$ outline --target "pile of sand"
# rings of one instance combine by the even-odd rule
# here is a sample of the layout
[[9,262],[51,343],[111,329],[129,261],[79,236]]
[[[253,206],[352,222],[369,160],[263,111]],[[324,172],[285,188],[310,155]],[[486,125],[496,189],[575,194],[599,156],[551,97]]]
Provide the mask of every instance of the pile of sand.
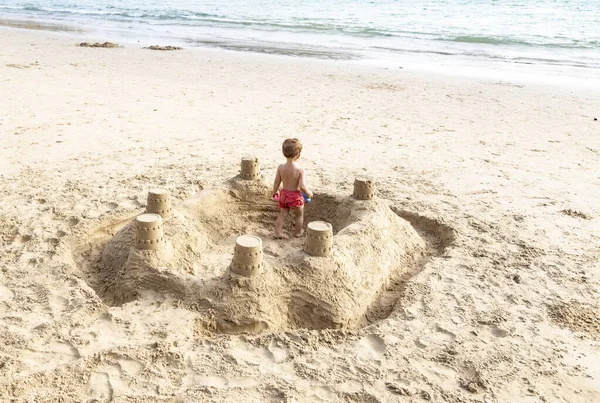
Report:
[[169,45],[165,46],[156,45],[152,45],[148,47],[144,47],[144,49],[157,50],[162,51],[166,51],[181,50],[184,48]]
[[110,42],[98,43],[100,42],[93,43],[83,42],[76,45],[80,47],[102,48],[116,48],[123,47],[115,43]]

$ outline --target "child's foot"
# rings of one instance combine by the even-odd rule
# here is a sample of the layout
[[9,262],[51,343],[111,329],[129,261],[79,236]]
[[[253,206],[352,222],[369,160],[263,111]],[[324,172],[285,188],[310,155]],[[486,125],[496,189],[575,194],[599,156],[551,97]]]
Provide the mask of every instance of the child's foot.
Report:
[[299,238],[303,236],[303,232],[301,229],[299,232],[295,232],[294,235],[294,237]]
[[287,234],[283,233],[277,233],[277,231],[275,234],[275,238],[278,239],[289,239],[289,236]]

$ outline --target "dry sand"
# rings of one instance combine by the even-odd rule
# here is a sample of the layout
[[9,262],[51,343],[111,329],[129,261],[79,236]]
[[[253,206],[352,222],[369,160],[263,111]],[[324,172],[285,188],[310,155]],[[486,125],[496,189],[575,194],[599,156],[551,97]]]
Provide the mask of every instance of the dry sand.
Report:
[[[597,402],[600,395],[600,261],[600,154],[600,94],[589,90],[480,81],[307,60],[186,49],[176,52],[158,52],[132,47],[105,49],[77,47],[78,41],[55,33],[0,30],[0,241],[0,401],[115,401],[119,402],[280,401]],[[319,195],[351,195],[354,177],[365,174],[376,177],[379,197],[439,251],[400,289],[392,281],[385,292],[398,297],[387,312],[342,330],[256,329],[257,334],[218,334],[204,310],[192,308],[170,293],[147,290],[123,305],[108,302],[87,272],[85,261],[122,226],[144,210],[148,188],[168,188],[176,207],[202,190],[218,188],[237,174],[241,157],[248,154],[259,157],[268,182],[280,160],[280,142],[288,136],[299,136],[306,145],[302,157],[311,185]],[[190,260],[180,268],[189,277],[207,269]],[[226,257],[221,263],[204,259],[225,271]]]

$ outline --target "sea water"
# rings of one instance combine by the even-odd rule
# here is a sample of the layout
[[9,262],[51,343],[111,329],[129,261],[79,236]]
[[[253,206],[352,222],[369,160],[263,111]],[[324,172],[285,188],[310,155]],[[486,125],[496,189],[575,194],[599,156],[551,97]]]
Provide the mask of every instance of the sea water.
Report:
[[295,0],[0,0],[0,24],[16,26],[15,21],[33,21],[61,25],[65,30],[100,31],[106,35],[136,42],[205,47],[332,59],[376,61],[399,67],[432,65],[457,69],[487,65],[490,69],[534,66],[532,72],[552,70],[590,79],[600,78],[600,0]]

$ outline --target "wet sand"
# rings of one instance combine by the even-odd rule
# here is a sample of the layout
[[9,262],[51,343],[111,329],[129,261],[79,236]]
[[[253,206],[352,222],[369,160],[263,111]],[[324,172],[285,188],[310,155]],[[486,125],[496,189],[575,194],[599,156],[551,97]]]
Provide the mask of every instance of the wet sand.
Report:
[[0,19],[0,26],[14,28],[29,30],[49,31],[54,32],[59,32],[82,33],[86,31],[82,29],[73,25],[55,23],[30,20],[8,19]]

